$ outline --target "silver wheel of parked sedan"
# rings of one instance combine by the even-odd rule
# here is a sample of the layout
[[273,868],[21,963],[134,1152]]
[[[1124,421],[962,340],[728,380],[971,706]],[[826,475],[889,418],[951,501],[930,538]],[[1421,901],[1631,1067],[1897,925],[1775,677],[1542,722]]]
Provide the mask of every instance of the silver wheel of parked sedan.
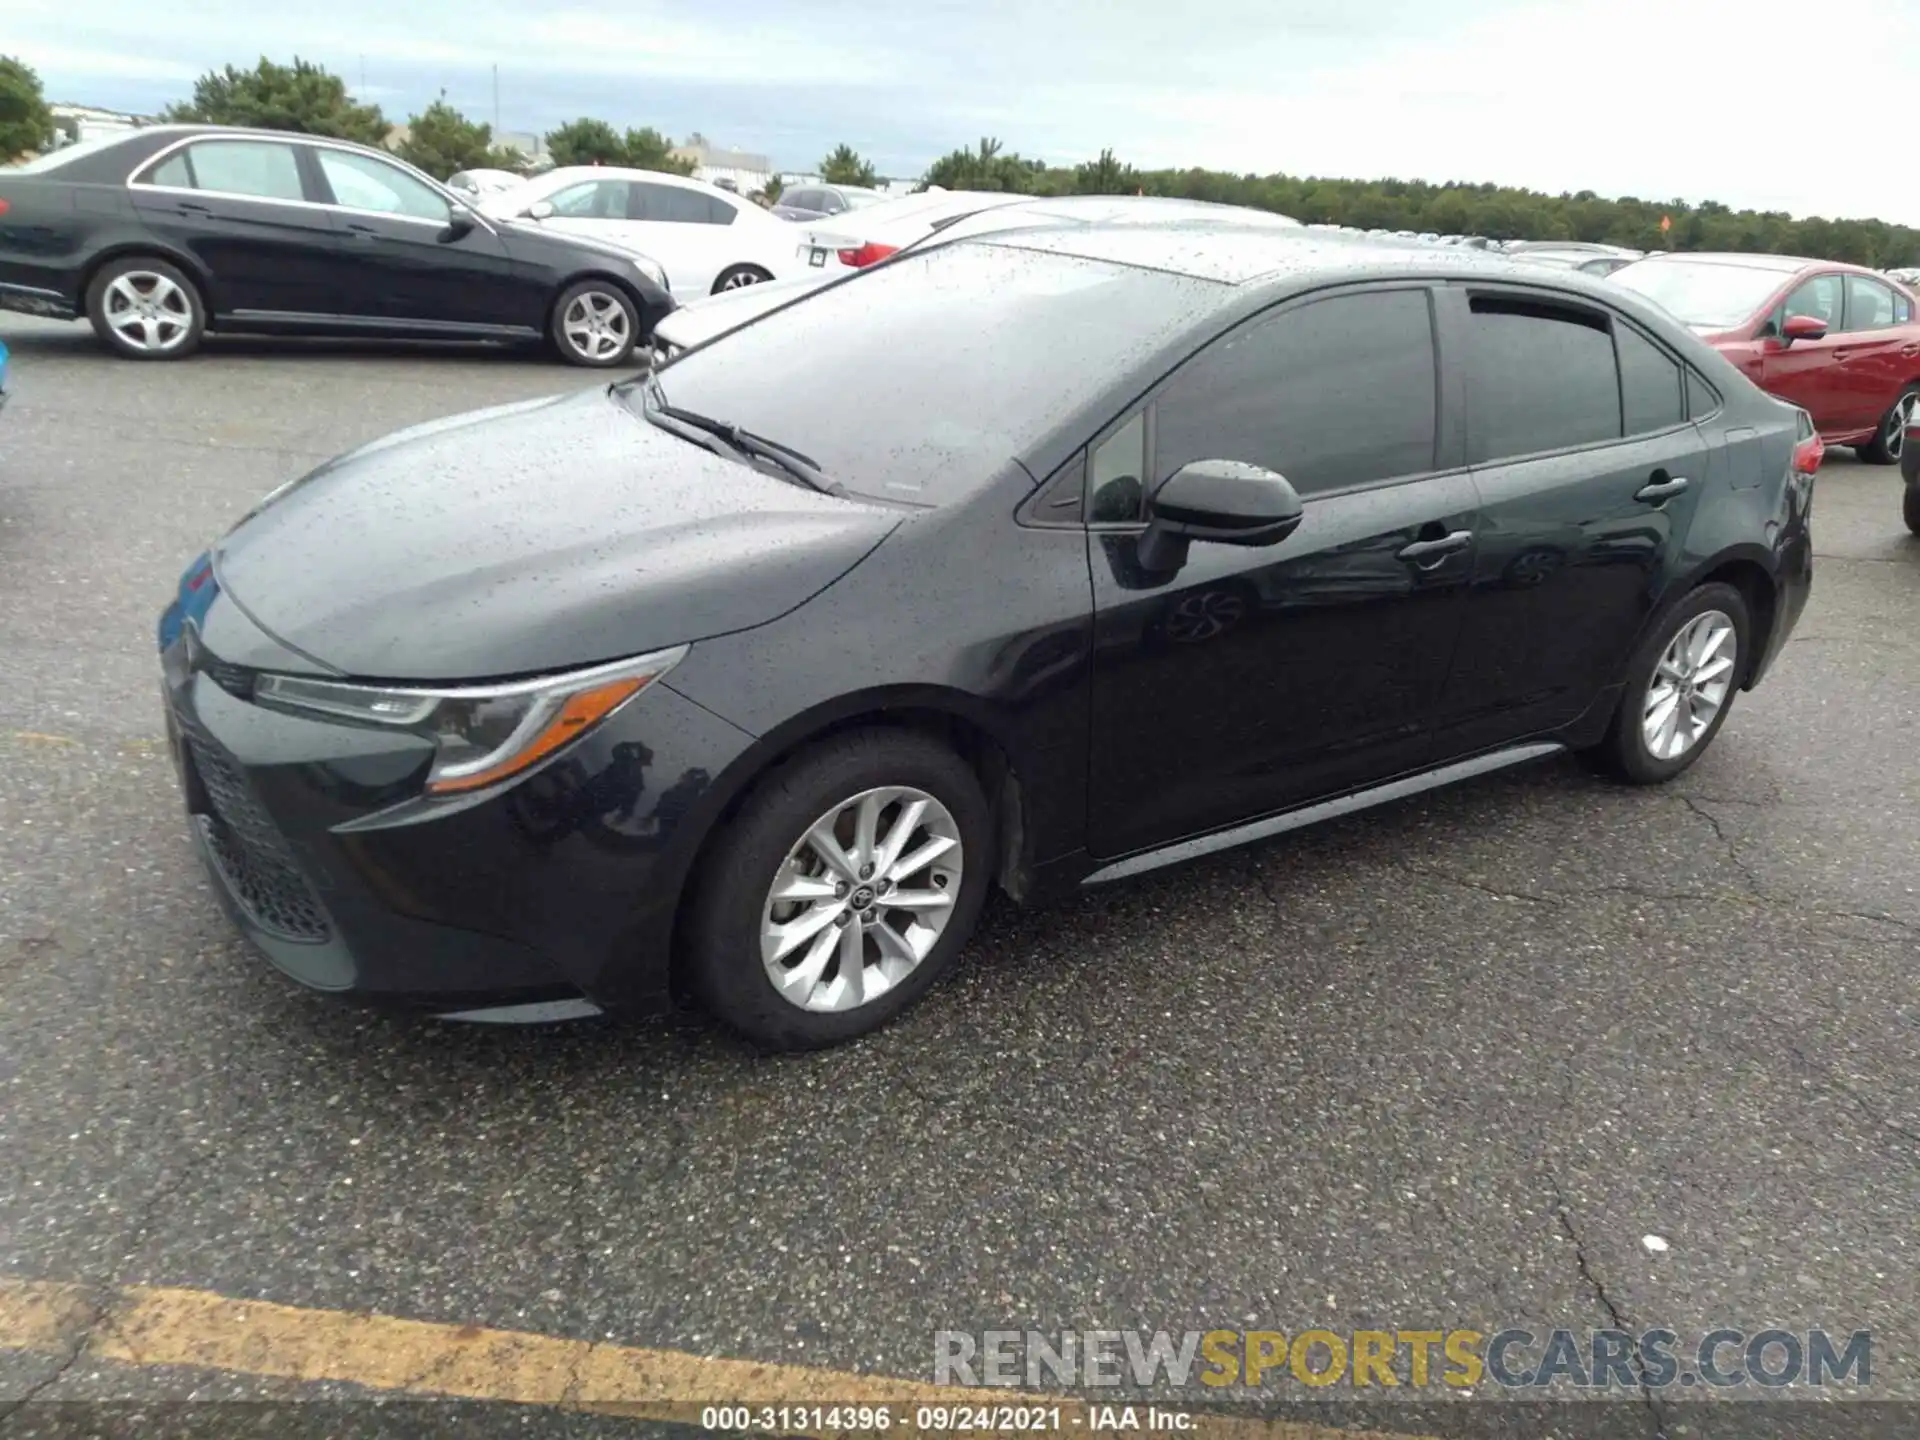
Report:
[[590,364],[603,365],[631,350],[634,340],[632,320],[623,298],[604,290],[586,290],[576,295],[567,306],[561,317],[561,330],[566,342],[581,359]]
[[106,287],[104,308],[107,322],[129,348],[160,353],[179,348],[189,336],[194,318],[191,304],[182,288],[164,275],[148,270],[130,270],[119,275]]
[[965,860],[959,826],[947,807],[932,795],[907,785],[868,789],[819,816],[788,852],[766,897],[760,930],[762,964],[777,993],[800,1010],[848,1011],[876,1000],[903,982],[920,966],[945,932],[960,894]]
[[1733,618],[1718,610],[1708,610],[1687,622],[1672,639],[1656,665],[1652,684],[1648,686],[1641,723],[1646,749],[1658,761],[1672,761],[1686,754],[1709,731],[1725,702],[1737,671],[1738,637]]
[[1913,422],[1916,410],[1920,410],[1920,392],[1909,391],[1903,394],[1895,404],[1886,420],[1882,438],[1882,445],[1890,460],[1897,462],[1904,453],[1908,429]]
[[185,356],[197,348],[205,323],[205,309],[195,285],[180,269],[156,257],[128,256],[109,262],[92,279],[86,295],[86,313],[99,339],[114,352],[128,359],[165,360]]

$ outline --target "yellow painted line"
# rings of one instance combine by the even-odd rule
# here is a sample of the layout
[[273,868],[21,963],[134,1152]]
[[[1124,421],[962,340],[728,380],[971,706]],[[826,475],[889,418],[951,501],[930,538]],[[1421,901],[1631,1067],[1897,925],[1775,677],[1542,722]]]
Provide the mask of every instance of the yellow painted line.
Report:
[[[958,1387],[804,1366],[702,1356],[679,1351],[598,1343],[528,1333],[234,1299],[204,1290],[140,1286],[94,1289],[70,1283],[0,1279],[0,1349],[62,1355],[81,1345],[92,1359],[142,1366],[181,1366],[305,1382],[337,1381],[382,1391],[604,1411],[696,1423],[701,1405],[892,1406],[897,1419],[902,1407],[1030,1405],[1083,1412],[1085,1401],[1058,1396]],[[1192,1434],[1246,1440],[1435,1440],[1431,1437],[1355,1431],[1297,1423],[1200,1413]],[[816,1435],[831,1433],[801,1426],[782,1433]],[[1160,1410],[1183,1409],[1179,1403],[1159,1400]]]
[[48,744],[64,746],[78,746],[81,742],[74,738],[52,734],[20,730],[8,732],[11,739],[34,744]]

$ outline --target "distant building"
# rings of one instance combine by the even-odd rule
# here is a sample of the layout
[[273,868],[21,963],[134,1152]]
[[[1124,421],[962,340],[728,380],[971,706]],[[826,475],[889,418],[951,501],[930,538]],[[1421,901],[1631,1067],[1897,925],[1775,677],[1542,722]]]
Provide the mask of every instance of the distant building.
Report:
[[61,103],[49,105],[56,129],[56,147],[121,133],[154,123],[153,117],[117,112],[96,107]]
[[745,195],[762,190],[775,174],[772,163],[766,156],[712,145],[702,134],[689,135],[687,143],[672,150],[675,159],[691,162],[693,177],[711,183],[729,180],[732,188]]
[[530,160],[540,159],[547,154],[544,138],[537,133],[500,130],[493,134],[495,146],[515,151]]

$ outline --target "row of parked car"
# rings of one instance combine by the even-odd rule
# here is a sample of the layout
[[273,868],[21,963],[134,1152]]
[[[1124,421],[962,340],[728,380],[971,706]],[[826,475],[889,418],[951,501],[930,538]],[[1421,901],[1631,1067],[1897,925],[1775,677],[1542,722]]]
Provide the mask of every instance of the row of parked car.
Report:
[[[802,190],[803,218],[785,220],[733,192],[684,177],[613,167],[558,168],[532,179],[460,191],[441,186],[382,151],[315,137],[201,126],[159,126],[63,149],[0,173],[0,307],[89,319],[108,348],[133,359],[187,355],[207,329],[549,341],[567,361],[595,367],[623,367],[643,345],[666,358],[919,244],[1018,225],[1230,217],[1237,227],[1303,231],[1329,242],[1474,252],[1493,249],[1474,237],[1338,233],[1258,210],[1148,197],[1032,197],[935,189],[893,198],[840,186]],[[1500,248],[1516,264],[1604,278],[1649,298],[1709,341],[1762,387],[1807,411],[1825,443],[1853,446],[1868,463],[1899,463],[1920,410],[1920,325],[1914,292],[1894,277],[1856,266],[1767,255],[1649,254],[1607,245],[1513,241]]]

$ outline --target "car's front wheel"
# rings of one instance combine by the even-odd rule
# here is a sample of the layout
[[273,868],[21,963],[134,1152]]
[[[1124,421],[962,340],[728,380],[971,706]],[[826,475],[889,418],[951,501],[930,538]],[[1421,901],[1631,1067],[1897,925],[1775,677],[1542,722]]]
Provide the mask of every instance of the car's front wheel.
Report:
[[841,1043],[876,1029],[920,998],[953,960],[974,927],[994,869],[994,834],[989,808],[971,768],[948,747],[918,733],[880,728],[837,735],[800,752],[763,778],[714,845],[699,877],[685,934],[692,985],[712,1014],[770,1050],[803,1050]]
[[633,301],[620,287],[608,281],[590,280],[577,283],[563,292],[554,306],[549,335],[561,358],[572,364],[596,368],[611,368],[627,362],[639,340],[640,318]]
[[1906,446],[1908,429],[1920,404],[1920,383],[1906,387],[1883,417],[1872,441],[1859,447],[1856,452],[1859,459],[1866,463],[1885,465],[1900,463]]
[[1630,782],[1644,784],[1667,781],[1691,766],[1707,748],[1724,722],[1747,664],[1751,620],[1743,594],[1731,585],[1715,582],[1698,587],[1667,613],[1628,662],[1626,685],[1610,730],[1597,753],[1610,770]]
[[1920,479],[1908,480],[1904,490],[1903,505],[1903,518],[1910,532],[1920,536]]
[[104,265],[88,286],[85,311],[98,339],[111,351],[125,358],[144,360],[178,359],[192,353],[199,345],[206,324],[205,306],[196,284],[178,268],[153,256],[121,256]]

